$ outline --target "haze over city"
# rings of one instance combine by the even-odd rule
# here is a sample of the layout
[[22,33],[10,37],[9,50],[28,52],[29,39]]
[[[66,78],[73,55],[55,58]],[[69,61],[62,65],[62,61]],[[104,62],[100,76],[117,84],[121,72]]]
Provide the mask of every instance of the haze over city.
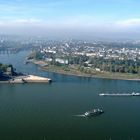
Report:
[[140,5],[140,1],[136,0],[102,0],[104,1],[98,0],[55,0],[9,0],[11,1],[0,0],[0,34],[6,34],[29,35],[38,35],[50,37],[55,38],[67,38],[90,39],[101,39],[99,38],[106,39],[138,39],[140,32],[140,15],[138,14],[140,11],[139,7]]

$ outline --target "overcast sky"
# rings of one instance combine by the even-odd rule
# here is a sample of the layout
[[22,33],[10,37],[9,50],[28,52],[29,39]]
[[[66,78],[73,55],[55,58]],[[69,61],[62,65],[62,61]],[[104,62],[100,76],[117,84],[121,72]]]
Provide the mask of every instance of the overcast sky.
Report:
[[83,38],[139,38],[140,34],[140,0],[0,0],[0,34],[19,34],[40,35],[44,35],[53,37],[78,38],[80,37]]

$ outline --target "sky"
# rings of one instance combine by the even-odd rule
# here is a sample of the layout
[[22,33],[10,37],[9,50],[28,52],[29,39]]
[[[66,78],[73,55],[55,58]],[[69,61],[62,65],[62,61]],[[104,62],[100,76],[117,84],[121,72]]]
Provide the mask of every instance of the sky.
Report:
[[140,0],[0,0],[0,34],[12,34],[39,35],[57,38],[81,38],[85,39],[90,38],[90,39],[99,38],[136,38],[138,39],[140,35]]

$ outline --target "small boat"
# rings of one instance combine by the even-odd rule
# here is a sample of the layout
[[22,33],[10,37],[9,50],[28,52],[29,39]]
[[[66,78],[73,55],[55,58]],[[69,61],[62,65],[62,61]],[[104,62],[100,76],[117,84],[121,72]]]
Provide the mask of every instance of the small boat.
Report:
[[100,109],[93,109],[93,110],[85,112],[84,116],[86,117],[90,117],[97,116],[103,113],[104,113],[104,111]]

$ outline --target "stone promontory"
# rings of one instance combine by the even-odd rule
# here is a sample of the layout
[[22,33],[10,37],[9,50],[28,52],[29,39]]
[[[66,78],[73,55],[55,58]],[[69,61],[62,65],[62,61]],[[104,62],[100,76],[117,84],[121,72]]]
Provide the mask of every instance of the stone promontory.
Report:
[[44,77],[37,76],[33,75],[26,75],[24,76],[18,76],[14,78],[9,80],[9,83],[50,83],[51,81],[51,79]]
[[26,75],[22,73],[18,73],[17,74],[16,69],[14,69],[12,65],[10,65],[0,64],[0,83],[50,83],[51,81],[51,79],[44,77],[32,75]]

